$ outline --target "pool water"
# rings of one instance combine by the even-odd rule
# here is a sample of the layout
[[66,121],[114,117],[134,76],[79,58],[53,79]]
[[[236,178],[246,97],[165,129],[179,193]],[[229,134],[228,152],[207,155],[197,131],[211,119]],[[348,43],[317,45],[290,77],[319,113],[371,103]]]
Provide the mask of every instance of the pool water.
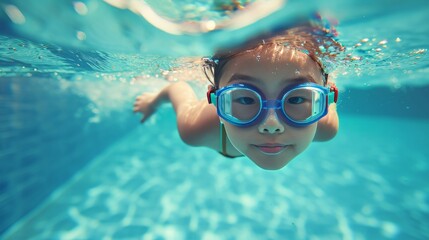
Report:
[[[274,172],[261,170],[245,159],[227,159],[210,150],[195,150],[181,143],[174,124],[163,123],[162,132],[153,131],[157,124],[148,124],[123,137],[102,152],[87,166],[53,194],[24,221],[20,222],[6,239],[244,239],[425,239],[429,234],[426,221],[429,208],[427,196],[429,188],[426,184],[429,152],[423,139],[429,130],[428,121],[380,117],[342,116],[342,130],[335,140],[328,143],[312,145],[309,150],[282,170]],[[169,119],[174,118],[172,111],[164,111],[158,117]]]
[[[131,114],[132,100],[142,91],[155,91],[172,81],[186,80],[196,89],[204,89],[205,85],[194,56],[203,55],[216,46],[225,46],[231,30],[187,35],[170,35],[146,22],[143,18],[100,1],[65,2],[44,0],[45,5],[32,2],[25,6],[14,1],[6,1],[2,6],[0,38],[0,238],[7,239],[348,239],[429,239],[429,150],[426,143],[429,130],[429,108],[424,105],[429,94],[428,61],[427,56],[429,29],[423,22],[427,22],[429,6],[423,1],[398,2],[382,1],[375,3],[368,1],[341,3],[329,1],[324,5],[314,2],[289,1],[282,9],[259,22],[240,29],[231,41],[237,43],[268,25],[275,25],[285,20],[280,13],[306,13],[317,8],[339,20],[340,39],[354,60],[340,66],[336,74],[341,93],[339,107],[340,131],[334,140],[324,143],[315,143],[283,169],[276,171],[261,170],[246,158],[227,159],[212,150],[187,146],[179,138],[171,106],[164,106],[147,124],[139,125],[139,116]],[[181,15],[160,2],[148,1],[153,8],[176,17],[197,16],[211,5],[202,1],[184,1],[174,7],[198,15]],[[116,45],[101,41],[98,29],[101,16],[109,16],[103,34],[115,38]],[[4,6],[20,8],[27,24],[19,24],[19,14],[11,24]],[[63,7],[52,15],[68,14],[64,21],[50,22],[41,17],[49,13],[50,7]],[[175,45],[157,51],[153,46],[175,40]],[[139,23],[154,38],[140,38]],[[210,36],[215,40],[206,50],[202,46]],[[216,12],[211,12],[219,23],[226,17]],[[40,34],[30,29],[35,26]]]

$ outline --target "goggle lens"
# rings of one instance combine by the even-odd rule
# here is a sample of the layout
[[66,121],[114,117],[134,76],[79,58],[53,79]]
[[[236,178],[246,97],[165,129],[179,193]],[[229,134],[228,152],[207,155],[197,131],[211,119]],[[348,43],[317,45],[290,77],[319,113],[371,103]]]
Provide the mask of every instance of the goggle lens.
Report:
[[248,89],[240,88],[230,89],[223,92],[219,97],[219,102],[218,100],[219,107],[224,117],[230,121],[241,123],[247,123],[253,121],[259,114],[262,108],[262,103],[260,95],[256,92],[252,90]]
[[299,89],[294,89],[285,94],[283,98],[283,110],[286,116],[291,120],[298,123],[303,123],[310,122],[319,117],[323,114],[326,106],[325,100],[324,93],[318,89],[314,88],[297,88]]

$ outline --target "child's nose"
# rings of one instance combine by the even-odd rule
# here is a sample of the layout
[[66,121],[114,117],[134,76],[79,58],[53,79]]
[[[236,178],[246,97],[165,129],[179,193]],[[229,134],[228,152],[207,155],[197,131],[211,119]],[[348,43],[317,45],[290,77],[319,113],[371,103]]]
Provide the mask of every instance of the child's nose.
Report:
[[275,110],[273,109],[269,109],[266,117],[260,124],[258,128],[258,129],[260,133],[270,133],[268,134],[283,133],[284,131],[284,127],[277,115]]

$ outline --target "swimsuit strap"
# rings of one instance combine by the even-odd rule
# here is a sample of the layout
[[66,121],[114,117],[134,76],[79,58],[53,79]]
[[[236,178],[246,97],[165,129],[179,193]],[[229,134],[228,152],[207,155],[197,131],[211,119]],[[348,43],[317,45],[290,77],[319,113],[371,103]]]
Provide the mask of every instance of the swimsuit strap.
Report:
[[241,156],[236,156],[228,155],[226,151],[227,138],[227,134],[223,123],[221,121],[220,126],[220,149],[219,153],[228,158],[234,158],[239,157]]
[[227,155],[226,150],[226,131],[223,123],[221,121],[220,123],[220,151],[223,155]]

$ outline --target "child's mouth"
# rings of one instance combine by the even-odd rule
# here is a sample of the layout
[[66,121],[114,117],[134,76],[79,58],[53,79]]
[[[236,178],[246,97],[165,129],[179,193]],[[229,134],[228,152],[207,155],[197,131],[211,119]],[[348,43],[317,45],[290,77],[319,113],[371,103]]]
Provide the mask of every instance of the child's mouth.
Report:
[[275,144],[265,144],[261,145],[253,145],[263,153],[267,155],[275,155],[279,154],[285,150],[286,150],[289,145]]

